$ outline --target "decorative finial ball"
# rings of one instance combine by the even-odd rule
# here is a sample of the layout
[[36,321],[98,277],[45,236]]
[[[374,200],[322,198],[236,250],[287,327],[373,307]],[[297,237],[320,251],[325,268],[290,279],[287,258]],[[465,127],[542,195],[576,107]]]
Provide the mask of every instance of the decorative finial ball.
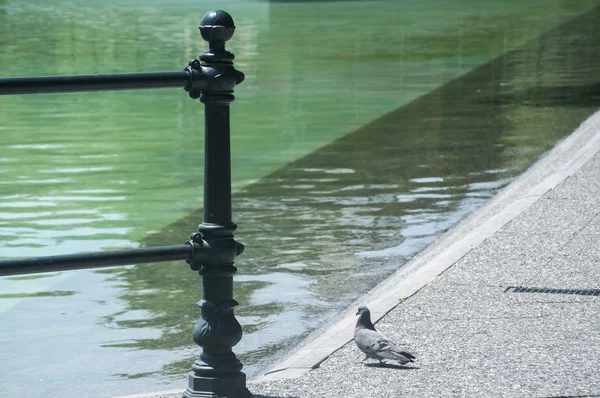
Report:
[[199,27],[201,35],[205,41],[213,42],[214,41],[227,41],[232,38],[235,28],[234,22],[231,16],[226,12],[222,10],[212,10],[205,14],[202,19]]

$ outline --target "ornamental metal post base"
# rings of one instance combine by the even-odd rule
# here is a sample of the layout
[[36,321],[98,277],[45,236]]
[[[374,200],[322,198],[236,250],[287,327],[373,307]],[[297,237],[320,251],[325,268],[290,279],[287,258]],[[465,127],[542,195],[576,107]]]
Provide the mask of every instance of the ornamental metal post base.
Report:
[[[253,397],[246,387],[246,375],[241,372],[231,375],[223,375],[216,377],[197,376],[193,370],[189,375],[189,382],[188,387],[184,393],[184,397],[196,398],[229,398],[233,397],[248,398]],[[199,362],[195,362],[191,369],[197,368],[201,372],[205,374],[211,370],[210,366],[204,368]]]
[[202,276],[203,298],[198,304],[203,313],[193,332],[193,339],[202,349],[199,359],[194,362],[189,377],[189,384],[183,396],[187,398],[201,397],[224,398],[247,398],[252,396],[246,387],[246,376],[241,370],[243,366],[231,349],[242,339],[242,329],[234,315],[234,307],[239,304],[233,299],[233,276],[238,269],[234,266],[234,258],[243,252],[243,245],[235,241],[233,235],[237,227],[232,221],[231,200],[230,125],[229,104],[234,101],[233,88],[244,80],[244,75],[233,67],[234,56],[225,49],[225,42],[232,37],[235,27],[230,15],[221,10],[209,12],[203,17],[199,28],[203,39],[209,42],[209,49],[201,54],[198,60],[190,61],[188,68],[203,76],[204,87],[200,90],[188,89],[190,96],[199,99],[205,106],[204,210],[204,219],[190,239],[193,245],[201,248],[207,254],[190,262],[191,268]]
[[[246,388],[246,378],[243,373],[238,377],[232,378],[231,380],[220,377],[210,378],[194,376],[190,375],[188,388],[184,394],[185,397],[202,398],[230,398],[232,397],[249,398],[253,396]],[[243,389],[246,392],[242,393]]]

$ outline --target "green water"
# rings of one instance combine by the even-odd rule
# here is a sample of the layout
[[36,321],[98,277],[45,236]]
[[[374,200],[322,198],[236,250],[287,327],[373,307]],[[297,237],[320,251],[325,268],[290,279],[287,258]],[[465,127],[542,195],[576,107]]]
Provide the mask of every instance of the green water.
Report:
[[[127,1],[116,2],[0,1],[0,76],[180,70],[205,47],[195,27],[206,10],[222,8],[232,13],[238,29],[228,48],[236,54],[236,67],[247,75],[232,105],[232,165],[237,236],[248,248],[239,258],[235,294],[245,337],[235,349],[252,375],[413,256],[514,178],[598,108],[600,79],[597,35],[598,1],[437,1],[265,3]],[[202,219],[203,106],[180,89],[0,97],[0,258],[182,243]],[[187,370],[199,350],[189,337],[200,312],[194,304],[201,296],[200,280],[185,264],[170,264],[0,279],[0,396],[109,396],[184,387]]]

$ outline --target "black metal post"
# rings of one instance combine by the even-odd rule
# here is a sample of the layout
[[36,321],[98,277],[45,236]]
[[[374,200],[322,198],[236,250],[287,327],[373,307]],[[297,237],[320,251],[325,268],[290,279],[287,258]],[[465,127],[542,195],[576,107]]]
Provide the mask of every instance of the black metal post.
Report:
[[192,98],[199,98],[205,105],[205,162],[204,219],[185,245],[119,251],[104,253],[91,253],[8,260],[0,260],[0,275],[88,268],[185,259],[203,278],[203,299],[198,303],[202,312],[201,319],[194,328],[193,339],[203,349],[189,375],[189,385],[183,397],[243,398],[252,396],[246,387],[246,376],[241,370],[243,366],[231,350],[242,338],[242,328],[235,318],[233,308],[239,304],[233,298],[233,276],[237,271],[233,259],[243,251],[243,245],[235,241],[233,235],[237,227],[232,221],[231,201],[230,126],[229,105],[234,100],[233,88],[244,80],[244,75],[233,67],[234,55],[225,50],[225,44],[233,35],[235,28],[233,20],[228,13],[218,10],[205,14],[199,27],[202,37],[209,42],[209,49],[188,64],[183,72],[142,73],[94,75],[0,78],[0,95],[83,91],[118,90],[183,86]]
[[243,251],[243,246],[235,241],[233,235],[237,227],[232,221],[230,159],[230,128],[229,105],[234,100],[233,91],[235,85],[243,81],[244,75],[233,67],[234,55],[225,50],[225,42],[233,36],[235,27],[232,17],[222,10],[208,12],[202,19],[199,27],[202,37],[209,42],[209,49],[198,56],[202,62],[191,60],[188,68],[200,71],[204,77],[209,77],[201,91],[190,91],[190,95],[205,104],[205,143],[204,220],[198,227],[199,233],[193,234],[190,240],[211,249],[216,255],[203,259],[201,263],[192,263],[192,267],[203,277],[203,299],[198,303],[202,312],[201,319],[194,328],[193,339],[203,350],[193,365],[189,377],[189,385],[183,397],[252,397],[246,386],[246,376],[241,370],[243,366],[231,349],[242,339],[242,328],[235,318],[233,309],[238,304],[233,298],[233,276],[237,270],[234,264],[235,257]]

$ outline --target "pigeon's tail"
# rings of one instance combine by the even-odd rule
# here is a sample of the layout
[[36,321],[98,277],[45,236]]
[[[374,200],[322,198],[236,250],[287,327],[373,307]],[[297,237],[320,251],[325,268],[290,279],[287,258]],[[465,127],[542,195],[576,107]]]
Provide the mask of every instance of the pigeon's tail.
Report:
[[404,351],[400,351],[396,349],[391,349],[393,350],[388,351],[387,355],[382,355],[383,357],[394,360],[398,362],[402,365],[412,362],[414,362],[415,358],[415,356],[409,353]]
[[415,362],[413,361],[417,358],[415,356],[407,352],[403,351],[402,351],[398,354],[400,354],[409,360],[406,362]]

